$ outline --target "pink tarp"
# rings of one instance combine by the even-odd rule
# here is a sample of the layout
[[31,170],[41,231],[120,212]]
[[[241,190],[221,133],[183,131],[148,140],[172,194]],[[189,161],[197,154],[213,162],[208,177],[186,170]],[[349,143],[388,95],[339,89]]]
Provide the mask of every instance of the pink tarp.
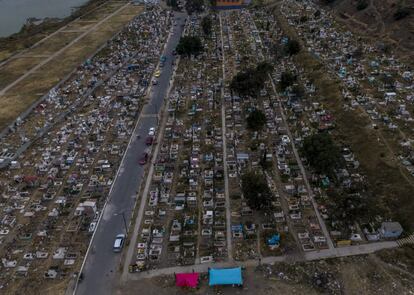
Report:
[[183,287],[189,287],[194,288],[198,286],[199,273],[178,273],[180,274],[175,274],[176,282],[176,286]]

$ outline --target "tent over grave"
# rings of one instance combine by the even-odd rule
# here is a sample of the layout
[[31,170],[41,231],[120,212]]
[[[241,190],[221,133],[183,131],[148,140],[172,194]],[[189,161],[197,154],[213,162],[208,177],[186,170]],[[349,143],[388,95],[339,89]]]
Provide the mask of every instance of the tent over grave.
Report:
[[241,267],[236,267],[236,268],[214,269],[209,269],[209,286],[222,285],[242,285],[243,283],[241,269]]
[[176,286],[181,287],[185,287],[196,288],[198,284],[199,278],[199,273],[177,273],[179,274],[175,274]]

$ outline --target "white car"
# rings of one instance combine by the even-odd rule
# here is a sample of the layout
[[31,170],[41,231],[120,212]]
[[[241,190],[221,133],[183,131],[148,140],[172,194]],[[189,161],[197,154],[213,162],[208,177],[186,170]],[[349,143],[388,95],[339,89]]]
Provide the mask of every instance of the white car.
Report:
[[113,252],[121,252],[122,248],[124,244],[125,239],[125,235],[123,234],[118,234],[115,239],[113,247]]
[[151,127],[149,130],[148,135],[150,136],[154,136],[155,134],[155,127]]

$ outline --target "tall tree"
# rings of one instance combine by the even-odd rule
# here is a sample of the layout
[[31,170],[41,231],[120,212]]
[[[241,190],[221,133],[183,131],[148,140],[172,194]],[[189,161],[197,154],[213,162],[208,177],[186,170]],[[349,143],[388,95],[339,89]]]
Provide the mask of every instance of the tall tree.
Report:
[[287,87],[289,87],[293,85],[293,84],[297,79],[296,75],[290,72],[283,72],[281,75],[281,80],[280,78],[279,86],[282,91],[285,91]]
[[187,0],[185,3],[185,7],[187,11],[188,14],[190,15],[194,13],[199,13],[203,11],[204,9],[203,4],[204,6],[204,0]]
[[201,25],[203,32],[206,36],[210,36],[212,31],[212,21],[210,16],[206,16],[202,18]]
[[242,190],[243,194],[246,199],[249,206],[254,209],[259,210],[269,209],[271,206],[272,198],[272,194],[268,186],[265,176],[256,172],[251,171],[246,173],[242,177]]
[[237,93],[242,96],[246,96],[257,97],[260,91],[264,86],[269,74],[273,68],[271,64],[267,62],[262,62],[255,67],[257,68],[248,68],[245,70],[236,74],[233,78],[230,84],[230,88]]
[[248,116],[246,120],[247,122],[247,127],[252,130],[257,131],[263,128],[263,127],[266,123],[266,117],[264,113],[262,111],[258,110],[253,110]]
[[188,56],[193,55],[197,55],[203,51],[203,46],[199,37],[195,36],[183,36],[185,37],[181,37],[179,43],[176,48],[177,53],[181,55],[185,55]]
[[289,39],[285,47],[285,50],[288,55],[295,55],[299,53],[301,49],[300,44],[297,40],[293,40]]
[[317,133],[312,135],[305,138],[301,151],[306,158],[313,169],[318,173],[322,174],[326,174],[332,176],[335,169],[341,166],[342,160],[339,148],[336,146],[331,137],[328,133]]

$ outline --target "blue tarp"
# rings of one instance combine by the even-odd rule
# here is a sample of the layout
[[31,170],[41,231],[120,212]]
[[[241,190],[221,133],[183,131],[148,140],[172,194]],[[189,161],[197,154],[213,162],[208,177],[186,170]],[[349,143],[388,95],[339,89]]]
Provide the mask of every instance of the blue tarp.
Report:
[[209,286],[220,285],[242,285],[243,283],[241,270],[241,266],[236,268],[216,269],[209,269]]
[[270,239],[267,240],[267,244],[271,246],[274,246],[279,244],[280,242],[280,235],[278,234],[273,235]]

